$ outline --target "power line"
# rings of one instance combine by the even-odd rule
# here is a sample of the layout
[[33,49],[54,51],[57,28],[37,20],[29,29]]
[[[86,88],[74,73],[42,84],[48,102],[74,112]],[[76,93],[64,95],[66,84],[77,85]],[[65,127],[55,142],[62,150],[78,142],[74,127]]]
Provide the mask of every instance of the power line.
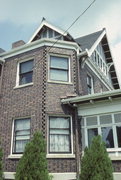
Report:
[[[79,18],[83,16],[88,10],[96,1],[97,0],[93,0],[85,10],[73,21],[75,22],[71,22],[73,23],[66,29],[62,35],[59,36],[61,37],[66,33],[67,33],[70,28],[79,20]],[[47,53],[49,53],[49,52],[59,40],[60,39],[57,39],[48,50]],[[36,63],[33,68],[34,68],[37,63]],[[43,56],[42,58],[39,60],[42,60]]]

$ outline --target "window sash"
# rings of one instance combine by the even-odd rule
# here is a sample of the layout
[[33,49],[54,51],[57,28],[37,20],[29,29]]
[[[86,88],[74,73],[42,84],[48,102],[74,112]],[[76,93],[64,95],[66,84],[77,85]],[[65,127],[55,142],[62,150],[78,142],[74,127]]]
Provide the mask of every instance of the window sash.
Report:
[[32,82],[33,72],[33,60],[28,60],[30,61],[21,62],[19,65],[19,85],[30,83]]
[[50,56],[50,80],[58,81],[62,81],[67,82],[69,81],[69,59],[67,57],[55,56]]
[[[68,117],[69,118],[61,117],[49,117],[49,153],[71,153],[71,129],[70,118]],[[60,127],[56,127],[55,128],[56,124],[60,124]],[[61,126],[61,120],[63,124]],[[67,128],[62,127],[65,125],[66,127]],[[56,121],[52,123],[51,121]],[[65,123],[64,122],[65,120]]]
[[29,142],[30,138],[30,119],[28,118],[26,119],[18,119],[14,120],[14,125],[13,140],[13,154],[22,153],[23,153],[26,143]]

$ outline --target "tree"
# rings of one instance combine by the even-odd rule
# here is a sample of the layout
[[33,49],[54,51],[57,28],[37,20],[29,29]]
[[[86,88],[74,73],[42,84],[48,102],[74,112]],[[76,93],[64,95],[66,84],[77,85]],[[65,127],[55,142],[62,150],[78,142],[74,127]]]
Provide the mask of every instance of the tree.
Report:
[[17,168],[15,178],[17,180],[48,180],[50,179],[49,174],[47,168],[46,151],[46,147],[45,142],[41,133],[40,132],[36,132],[34,135],[32,140],[26,145],[25,150],[22,157],[19,162]]
[[101,136],[96,136],[92,141],[92,143],[88,149],[86,146],[84,153],[84,155],[81,162],[81,169],[80,180],[113,180],[113,170],[111,161],[106,150],[105,144],[102,141]]
[[2,163],[3,153],[1,146],[0,149],[0,180],[3,180],[3,161]]

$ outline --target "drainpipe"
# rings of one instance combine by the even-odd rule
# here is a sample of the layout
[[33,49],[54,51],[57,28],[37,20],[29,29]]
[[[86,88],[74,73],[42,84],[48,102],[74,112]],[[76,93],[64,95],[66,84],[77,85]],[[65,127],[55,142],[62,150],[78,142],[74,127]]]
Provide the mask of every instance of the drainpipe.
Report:
[[77,176],[76,174],[77,178],[76,176],[77,180],[79,178],[80,168],[80,152],[79,147],[80,149],[79,144],[79,132],[78,127],[79,129],[78,120],[78,113],[76,104],[73,104],[73,105],[69,103],[68,104],[69,106],[74,109],[74,113],[75,125],[76,129],[75,127],[75,148],[76,162],[76,170]]

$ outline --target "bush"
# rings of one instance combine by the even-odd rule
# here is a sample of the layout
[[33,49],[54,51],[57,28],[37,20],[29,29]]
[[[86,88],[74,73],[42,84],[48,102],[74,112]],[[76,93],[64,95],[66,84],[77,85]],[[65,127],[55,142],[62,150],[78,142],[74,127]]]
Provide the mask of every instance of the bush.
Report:
[[85,148],[84,156],[83,157],[81,163],[81,169],[80,180],[113,180],[113,170],[111,161],[106,150],[105,144],[102,141],[100,136],[95,136],[92,142],[92,143],[89,148]]
[[25,150],[22,157],[19,162],[17,168],[15,178],[17,180],[48,180],[50,179],[49,174],[47,168],[46,151],[46,147],[45,142],[41,133],[40,132],[36,132],[33,137],[32,141],[31,141],[26,145]]

